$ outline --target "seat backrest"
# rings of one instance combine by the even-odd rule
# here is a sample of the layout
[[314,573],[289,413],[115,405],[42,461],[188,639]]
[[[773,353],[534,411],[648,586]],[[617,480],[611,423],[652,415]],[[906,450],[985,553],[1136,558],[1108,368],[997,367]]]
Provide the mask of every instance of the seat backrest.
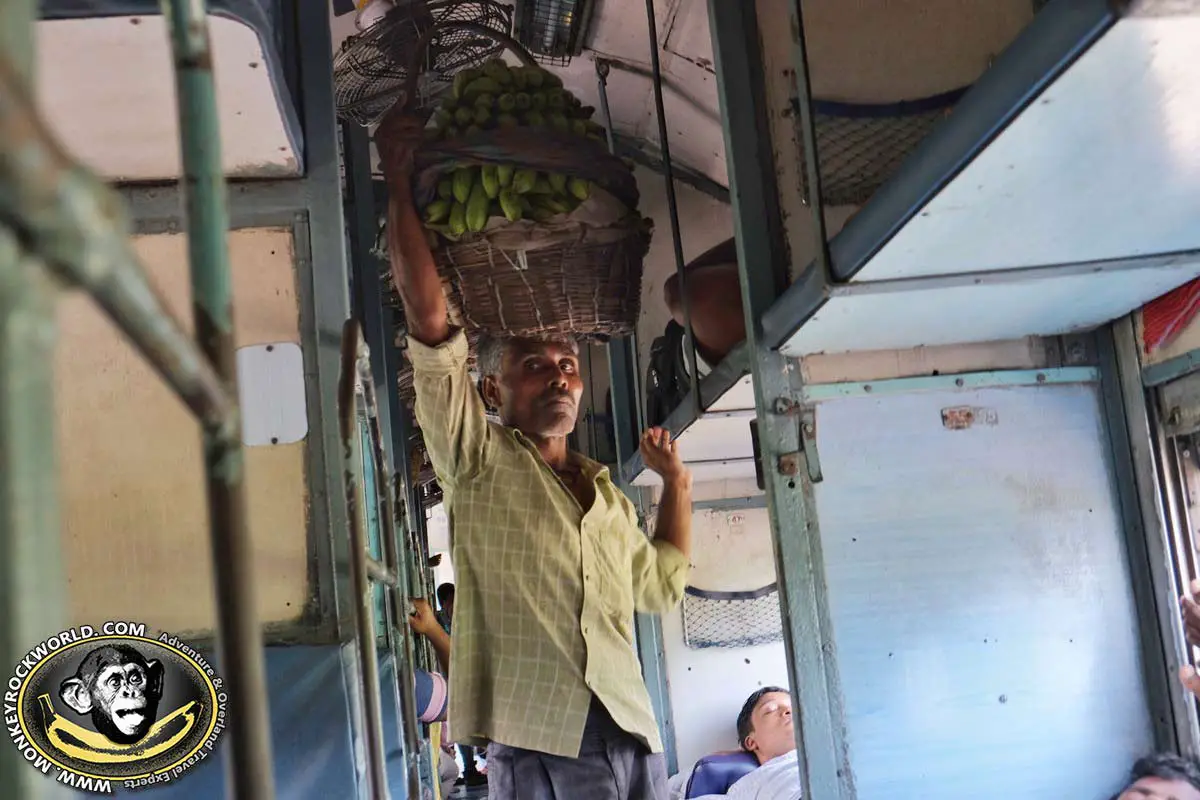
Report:
[[685,792],[685,798],[695,798],[707,795],[724,795],[736,781],[758,768],[759,764],[755,756],[744,751],[713,754],[700,759],[694,767]]

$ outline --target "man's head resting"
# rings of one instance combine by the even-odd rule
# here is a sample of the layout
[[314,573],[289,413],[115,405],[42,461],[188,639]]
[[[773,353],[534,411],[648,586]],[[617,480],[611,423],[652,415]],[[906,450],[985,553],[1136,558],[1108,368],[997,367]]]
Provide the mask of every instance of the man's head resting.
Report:
[[796,749],[794,730],[792,720],[792,704],[790,695],[787,690],[779,687],[769,686],[757,690],[746,700],[737,719],[737,730],[740,746],[755,756],[760,765]]
[[484,337],[477,346],[477,357],[484,399],[488,406],[497,411],[503,423],[535,439],[565,436],[574,429],[583,387],[579,366],[579,344],[569,337],[551,337],[541,339]]
[[436,588],[436,597],[441,608],[448,613],[452,613],[455,596],[455,585],[451,583],[443,583]]
[[1112,800],[1200,800],[1200,763],[1174,754],[1164,753],[1148,756],[1138,760],[1131,770],[1126,787]]

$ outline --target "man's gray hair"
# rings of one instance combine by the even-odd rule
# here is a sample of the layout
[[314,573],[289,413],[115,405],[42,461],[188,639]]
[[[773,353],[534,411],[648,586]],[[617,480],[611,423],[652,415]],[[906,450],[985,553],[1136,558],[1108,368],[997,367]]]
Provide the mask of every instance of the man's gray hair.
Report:
[[[514,337],[503,337],[484,335],[479,340],[477,346],[477,366],[480,377],[500,374],[503,368],[503,360],[506,349],[514,341]],[[521,337],[522,340],[557,344],[568,348],[573,354],[578,355],[580,350],[578,341],[574,337],[567,335],[551,335],[553,336]]]

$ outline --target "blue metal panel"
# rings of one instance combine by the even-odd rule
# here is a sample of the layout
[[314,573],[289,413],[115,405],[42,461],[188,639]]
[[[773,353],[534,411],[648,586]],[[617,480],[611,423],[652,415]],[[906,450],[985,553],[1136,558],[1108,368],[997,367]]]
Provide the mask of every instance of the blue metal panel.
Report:
[[[276,795],[279,800],[323,800],[358,797],[350,723],[348,686],[343,668],[340,645],[269,647],[265,650]],[[217,747],[215,754],[190,770],[177,781],[155,787],[150,794],[155,800],[222,800],[231,796],[226,787],[224,763],[228,756],[228,741]],[[220,668],[218,658],[206,652],[205,657]],[[94,798],[91,794],[75,793],[78,798]]]
[[847,382],[824,384],[808,384],[803,387],[802,393],[806,402],[812,402],[867,395],[879,396],[883,395],[968,388],[983,388],[1082,383],[1097,381],[1099,371],[1091,367],[1064,367],[1039,370],[1005,370],[931,376],[922,376],[865,382]]
[[[1155,748],[1139,653],[1138,621],[1097,386],[1057,385],[843,399],[818,405],[817,429],[825,480],[816,486],[831,614],[845,698],[845,722],[859,799],[920,797],[925,800],[1109,797],[1135,758]],[[956,430],[944,427],[941,409],[966,405],[991,410],[987,423]]]

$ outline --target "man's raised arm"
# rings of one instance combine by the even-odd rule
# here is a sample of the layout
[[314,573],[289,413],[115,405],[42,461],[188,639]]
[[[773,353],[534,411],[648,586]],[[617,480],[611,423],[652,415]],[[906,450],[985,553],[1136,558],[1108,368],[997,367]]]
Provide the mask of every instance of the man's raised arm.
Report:
[[382,122],[375,136],[389,191],[387,235],[391,274],[402,301],[410,335],[422,344],[435,348],[451,337],[447,309],[439,275],[414,203],[411,186],[412,148],[420,140],[423,123],[417,118],[405,116],[395,109]]

